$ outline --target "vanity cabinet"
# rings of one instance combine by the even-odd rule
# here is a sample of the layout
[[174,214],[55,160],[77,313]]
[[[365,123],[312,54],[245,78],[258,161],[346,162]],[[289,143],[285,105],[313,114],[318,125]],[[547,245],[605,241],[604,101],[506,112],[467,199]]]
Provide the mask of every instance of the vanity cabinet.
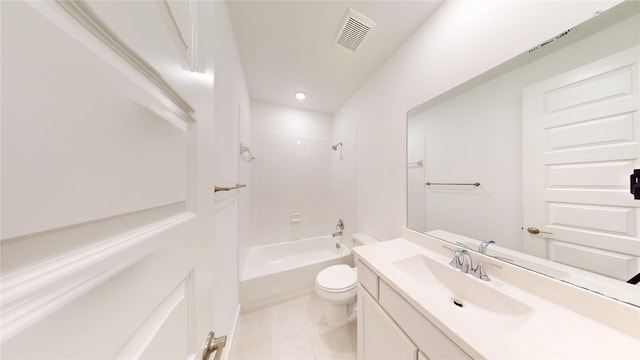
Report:
[[417,360],[458,359],[472,359],[434,325],[417,311],[413,306],[381,279],[362,262],[358,262],[358,283],[357,304],[358,309],[357,326],[358,360],[379,359],[406,359]]
[[379,305],[375,299],[360,285],[357,292],[358,320],[358,328],[357,332],[358,340],[358,359],[367,360],[373,359],[386,360],[390,359],[399,360],[416,360],[418,351],[417,347],[413,343]]

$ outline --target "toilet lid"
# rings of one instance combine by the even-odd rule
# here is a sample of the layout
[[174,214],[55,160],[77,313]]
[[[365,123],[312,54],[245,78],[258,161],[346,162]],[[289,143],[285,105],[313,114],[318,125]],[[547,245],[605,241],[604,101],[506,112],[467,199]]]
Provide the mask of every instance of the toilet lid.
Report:
[[343,264],[338,265],[334,265],[320,271],[316,277],[316,284],[327,291],[334,291],[349,290],[355,287],[357,282],[357,276],[355,270],[347,265]]

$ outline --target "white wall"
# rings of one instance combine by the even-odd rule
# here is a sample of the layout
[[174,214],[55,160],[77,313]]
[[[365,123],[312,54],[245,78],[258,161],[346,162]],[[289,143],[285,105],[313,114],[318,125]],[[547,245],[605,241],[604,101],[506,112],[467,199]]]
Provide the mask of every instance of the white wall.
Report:
[[[333,231],[337,219],[331,219],[331,177],[333,152],[331,148],[332,120],[329,115],[260,102],[255,101],[251,102],[251,143],[252,151],[256,158],[250,162],[251,174],[250,192],[251,202],[251,235],[249,240],[243,247],[261,245],[328,234]],[[299,221],[295,222],[290,218],[299,214]]]
[[620,1],[523,2],[470,1],[444,2],[424,24],[336,113],[334,119],[336,126],[356,124],[358,131],[357,185],[357,213],[358,231],[364,231],[383,240],[399,236],[401,227],[406,225],[406,114],[408,110],[474,77],[589,18],[597,11],[611,7]]

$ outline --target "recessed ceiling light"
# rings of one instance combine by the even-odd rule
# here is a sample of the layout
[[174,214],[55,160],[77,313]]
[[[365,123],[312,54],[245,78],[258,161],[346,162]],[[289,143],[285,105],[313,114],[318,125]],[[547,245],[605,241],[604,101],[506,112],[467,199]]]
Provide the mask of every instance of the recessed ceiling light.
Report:
[[298,100],[304,100],[306,98],[306,94],[303,92],[297,92],[296,91],[295,96]]

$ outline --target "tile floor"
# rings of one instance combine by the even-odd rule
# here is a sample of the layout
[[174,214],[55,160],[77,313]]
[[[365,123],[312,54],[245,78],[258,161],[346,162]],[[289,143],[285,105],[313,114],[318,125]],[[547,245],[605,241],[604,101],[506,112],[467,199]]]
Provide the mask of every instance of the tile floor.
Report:
[[229,360],[293,359],[301,360],[340,359],[356,359],[356,324],[355,320],[340,328],[330,328],[322,319],[322,300],[314,293],[302,295],[256,310],[241,315]]

